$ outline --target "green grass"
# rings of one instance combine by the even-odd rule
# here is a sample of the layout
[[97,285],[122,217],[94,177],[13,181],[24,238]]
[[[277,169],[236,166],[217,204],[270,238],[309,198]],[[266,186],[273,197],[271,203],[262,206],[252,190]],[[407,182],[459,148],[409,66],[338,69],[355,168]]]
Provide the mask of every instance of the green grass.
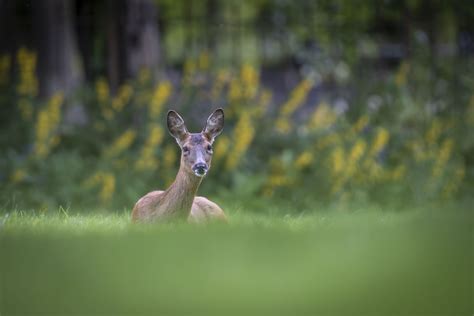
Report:
[[128,215],[75,215],[64,212],[43,215],[15,212],[0,218],[0,261],[1,275],[0,315],[56,314],[146,314],[193,313],[227,315],[278,313],[298,314],[307,313],[333,314],[414,315],[472,315],[473,253],[473,219],[470,210],[414,210],[399,212],[375,209],[349,211],[320,212],[304,216],[258,215],[239,210],[230,210],[230,224],[192,225],[185,224],[141,225],[130,224]]

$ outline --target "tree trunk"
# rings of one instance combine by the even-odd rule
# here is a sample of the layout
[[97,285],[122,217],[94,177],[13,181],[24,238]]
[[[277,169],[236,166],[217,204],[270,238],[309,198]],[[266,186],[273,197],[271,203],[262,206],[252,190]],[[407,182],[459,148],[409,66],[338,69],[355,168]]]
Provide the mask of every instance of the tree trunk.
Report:
[[149,68],[154,76],[158,76],[160,55],[159,36],[156,5],[150,0],[126,0],[125,22],[124,43],[126,57],[127,77],[133,77],[137,75],[141,68]]
[[107,34],[107,73],[112,91],[116,90],[119,84],[127,79],[135,77],[143,67],[151,70],[153,78],[157,78],[160,71],[160,54],[159,35],[156,6],[152,0],[109,0],[108,5]]
[[60,0],[43,0],[39,1],[32,1],[33,26],[34,38],[38,52],[38,74],[40,86],[40,95],[44,97],[48,97],[57,92],[61,91],[68,94],[80,85],[83,81],[83,70],[77,46],[76,35],[74,31],[72,18],[73,18],[72,10],[74,3],[72,0],[68,1]]
[[15,5],[14,1],[10,0],[0,0],[0,54],[4,54],[13,55],[14,53],[16,37],[15,38],[16,30],[16,26],[14,22],[15,16]]

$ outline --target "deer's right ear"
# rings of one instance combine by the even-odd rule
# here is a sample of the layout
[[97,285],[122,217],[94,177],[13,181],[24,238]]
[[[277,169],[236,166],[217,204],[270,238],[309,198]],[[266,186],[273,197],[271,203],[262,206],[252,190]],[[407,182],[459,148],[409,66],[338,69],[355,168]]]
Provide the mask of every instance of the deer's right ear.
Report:
[[175,138],[179,145],[181,145],[186,138],[188,133],[184,121],[180,115],[177,112],[170,110],[167,115],[167,123],[168,129],[171,135]]

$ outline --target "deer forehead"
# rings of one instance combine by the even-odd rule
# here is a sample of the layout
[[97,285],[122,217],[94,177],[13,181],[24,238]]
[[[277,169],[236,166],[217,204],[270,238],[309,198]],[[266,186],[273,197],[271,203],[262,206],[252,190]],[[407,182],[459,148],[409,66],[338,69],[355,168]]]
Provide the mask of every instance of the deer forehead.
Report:
[[202,146],[208,143],[207,139],[200,133],[193,133],[191,134],[190,134],[186,142],[186,145],[195,146]]

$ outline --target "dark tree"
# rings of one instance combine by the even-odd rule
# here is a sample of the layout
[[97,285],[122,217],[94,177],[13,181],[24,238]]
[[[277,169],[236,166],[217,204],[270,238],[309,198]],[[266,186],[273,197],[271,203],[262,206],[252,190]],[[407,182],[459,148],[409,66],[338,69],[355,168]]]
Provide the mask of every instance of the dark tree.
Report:
[[160,44],[159,33],[157,21],[157,9],[155,4],[150,0],[109,0],[107,7],[107,72],[113,90],[119,83],[128,78],[134,77],[143,67],[150,69],[155,78],[158,75],[160,67]]
[[40,94],[46,97],[58,91],[62,91],[68,93],[79,87],[83,80],[83,67],[78,48],[76,34],[74,28],[73,1],[53,0],[42,0],[40,1],[32,1],[32,23],[34,35],[34,40],[38,53],[38,74],[40,85]]

